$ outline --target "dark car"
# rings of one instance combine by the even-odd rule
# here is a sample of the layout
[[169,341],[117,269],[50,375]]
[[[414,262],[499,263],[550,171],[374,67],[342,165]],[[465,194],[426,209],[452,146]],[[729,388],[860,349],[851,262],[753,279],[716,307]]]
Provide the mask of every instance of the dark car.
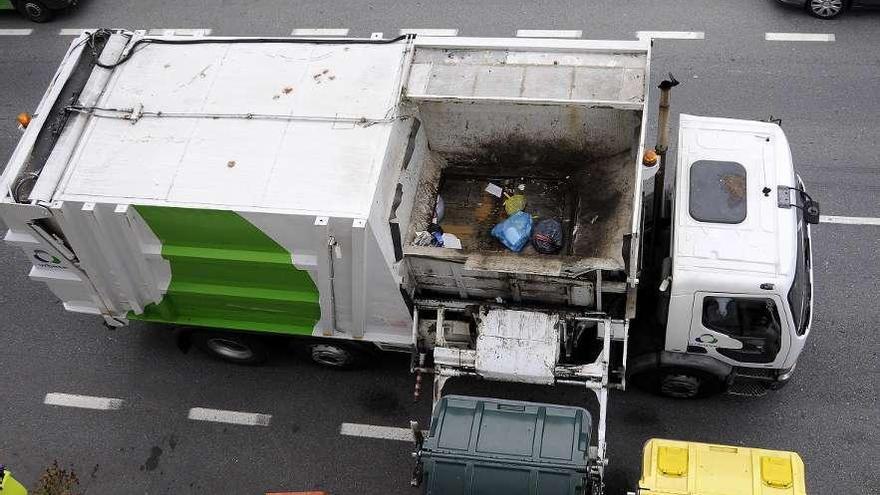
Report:
[[0,10],[12,9],[16,10],[29,19],[35,22],[46,22],[52,19],[56,11],[67,8],[75,4],[77,0],[0,0]]
[[780,3],[797,6],[804,8],[813,16],[824,19],[830,19],[836,17],[846,10],[852,8],[880,8],[880,0],[778,0]]

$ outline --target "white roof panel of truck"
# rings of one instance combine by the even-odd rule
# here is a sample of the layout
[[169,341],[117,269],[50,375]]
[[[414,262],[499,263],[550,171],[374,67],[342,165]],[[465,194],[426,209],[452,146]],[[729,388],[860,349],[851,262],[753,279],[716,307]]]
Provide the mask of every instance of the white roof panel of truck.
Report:
[[780,127],[772,123],[691,116],[682,114],[680,120],[675,207],[675,226],[677,232],[673,254],[675,279],[682,283],[689,276],[704,276],[719,284],[733,284],[738,275],[758,275],[772,279],[786,280],[792,276],[796,233],[796,211],[792,208],[780,208],[778,204],[778,186],[796,186],[787,139]]
[[358,217],[367,217],[379,175],[390,127],[398,102],[406,43],[371,44],[233,43],[220,41],[203,44],[172,45],[149,43],[138,47],[128,61],[116,67],[77,143],[53,199],[61,200],[276,210],[295,213]]

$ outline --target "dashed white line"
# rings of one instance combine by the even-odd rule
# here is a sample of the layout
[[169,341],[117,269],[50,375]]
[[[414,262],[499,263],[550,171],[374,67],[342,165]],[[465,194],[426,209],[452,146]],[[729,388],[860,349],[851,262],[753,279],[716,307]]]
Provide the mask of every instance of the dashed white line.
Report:
[[385,38],[382,32],[374,32],[372,33],[371,34],[370,39],[376,40]]
[[413,441],[412,429],[408,428],[391,427],[375,425],[352,423],[342,423],[340,427],[340,435],[353,436],[378,439],[400,441]]
[[125,402],[121,399],[61,393],[47,393],[44,399],[44,403],[49,405],[89,409],[102,410],[119,410]]
[[581,30],[538,30],[520,29],[516,31],[516,37],[533,38],[578,38],[582,37],[583,33]]
[[880,218],[866,217],[853,217],[829,215],[820,215],[820,223],[832,223],[839,224],[862,225],[880,226]]
[[417,28],[406,28],[400,30],[400,35],[413,34],[420,36],[450,37],[458,36],[458,29],[439,29],[425,28],[421,29]]
[[831,42],[835,41],[835,35],[826,33],[765,33],[765,40],[770,41],[796,41],[819,42]]
[[94,32],[96,29],[83,29],[63,28],[65,29],[60,29],[58,34],[61,36],[79,36],[85,32]]
[[252,426],[268,426],[271,420],[271,415],[265,414],[222,410],[196,407],[189,410],[188,419],[194,420],[234,424]]
[[177,35],[175,36],[207,36],[211,34],[212,30],[203,28],[180,28],[176,29],[162,28],[157,28],[153,29],[148,29],[147,35],[160,36],[164,35],[167,36]]
[[294,29],[291,33],[292,36],[321,36],[344,37],[349,35],[349,29],[316,28],[301,28],[299,29]]
[[641,40],[660,39],[700,40],[705,39],[705,33],[700,31],[694,31],[690,32],[684,31],[636,31],[636,37]]
[[32,34],[33,29],[0,29],[0,36],[26,36]]

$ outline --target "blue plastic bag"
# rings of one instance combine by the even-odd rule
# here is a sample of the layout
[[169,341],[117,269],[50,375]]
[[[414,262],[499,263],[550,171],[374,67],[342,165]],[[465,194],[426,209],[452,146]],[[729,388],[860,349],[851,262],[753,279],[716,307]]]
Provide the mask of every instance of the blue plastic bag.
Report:
[[523,211],[519,211],[493,227],[490,233],[509,249],[515,252],[519,252],[529,241],[532,228],[532,220],[531,215]]

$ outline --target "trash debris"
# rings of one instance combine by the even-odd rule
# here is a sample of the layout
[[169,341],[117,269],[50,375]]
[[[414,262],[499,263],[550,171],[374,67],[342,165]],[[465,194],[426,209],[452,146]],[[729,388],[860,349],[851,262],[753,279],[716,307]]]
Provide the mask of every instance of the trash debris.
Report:
[[511,196],[507,196],[503,203],[506,212],[509,216],[515,213],[524,209],[526,204],[526,197],[521,194],[515,194]]
[[443,230],[437,223],[433,223],[428,226],[428,232],[432,235],[433,239],[432,246],[439,247],[443,247]]
[[449,233],[442,233],[442,244],[444,248],[457,249],[462,249],[461,241],[456,235]]
[[560,222],[554,219],[543,219],[534,226],[532,233],[532,243],[536,251],[542,254],[556,254],[561,250],[563,243],[563,237],[562,226]]
[[429,232],[425,231],[419,231],[415,233],[415,237],[412,243],[413,246],[431,246],[432,242],[434,242],[434,238]]
[[532,228],[532,220],[531,215],[523,211],[518,211],[503,221],[493,227],[491,234],[501,242],[506,247],[512,251],[519,252],[528,243]]
[[495,184],[490,182],[487,186],[485,190],[487,192],[498,198],[502,198],[503,189],[499,186]]
[[[435,223],[431,223],[426,231],[416,231],[412,246],[437,247],[444,247],[444,234],[442,228]],[[457,242],[459,250],[461,245],[461,244],[459,239],[453,235],[448,234],[454,238],[453,243]]]
[[443,219],[445,212],[445,203],[442,197],[438,195],[435,206],[434,213],[433,223],[439,224]]

